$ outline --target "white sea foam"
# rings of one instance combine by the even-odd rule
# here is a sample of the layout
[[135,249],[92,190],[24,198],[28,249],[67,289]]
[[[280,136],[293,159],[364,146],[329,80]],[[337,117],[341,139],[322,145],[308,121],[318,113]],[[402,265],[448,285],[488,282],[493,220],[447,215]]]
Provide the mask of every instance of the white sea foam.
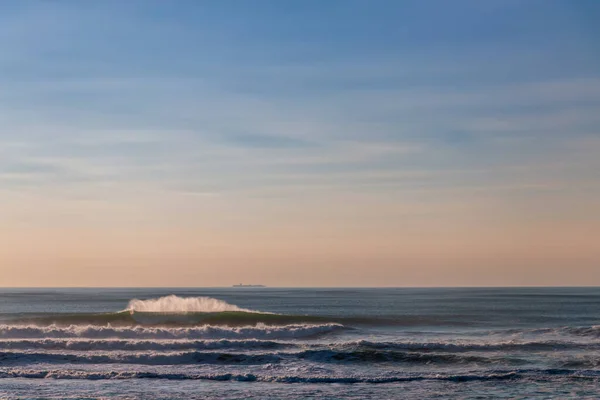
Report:
[[235,305],[230,304],[222,300],[208,297],[181,297],[173,295],[147,300],[134,299],[129,302],[127,309],[128,311],[137,312],[168,313],[181,313],[204,312],[208,313],[221,312],[257,312],[252,310],[241,308]]
[[195,350],[221,350],[226,349],[251,350],[280,349],[297,347],[296,343],[254,339],[238,340],[229,340],[225,339],[215,340],[162,339],[155,340],[117,339],[84,339],[80,338],[66,339],[44,338],[42,339],[10,339],[0,340],[0,350],[58,350],[81,351],[162,351]]
[[329,324],[299,324],[280,326],[271,326],[263,324],[259,324],[252,326],[232,327],[207,325],[191,327],[145,327],[141,326],[125,327],[100,326],[92,325],[78,325],[60,326],[56,325],[40,326],[0,325],[0,338],[111,338],[134,339],[293,339],[309,337],[325,334],[344,328],[341,324],[327,323]]

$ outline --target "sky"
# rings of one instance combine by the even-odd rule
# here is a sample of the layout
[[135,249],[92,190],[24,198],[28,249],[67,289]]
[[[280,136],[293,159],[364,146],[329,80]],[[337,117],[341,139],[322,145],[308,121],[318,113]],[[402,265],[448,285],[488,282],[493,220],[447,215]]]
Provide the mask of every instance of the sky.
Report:
[[318,1],[314,0],[130,1],[22,1],[0,2],[0,286],[229,286],[240,282],[278,286],[441,286],[600,285],[600,24],[600,2],[594,0]]

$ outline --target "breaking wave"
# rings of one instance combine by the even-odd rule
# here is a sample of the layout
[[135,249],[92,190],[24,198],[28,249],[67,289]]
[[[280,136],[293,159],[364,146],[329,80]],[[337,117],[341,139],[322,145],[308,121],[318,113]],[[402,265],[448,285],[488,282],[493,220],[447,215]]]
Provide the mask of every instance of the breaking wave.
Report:
[[143,300],[135,299],[131,300],[127,306],[126,311],[134,312],[155,313],[173,313],[177,314],[188,313],[208,313],[231,312],[238,312],[259,313],[257,311],[241,308],[235,305],[230,304],[222,300],[208,297],[181,297],[173,295],[159,297],[161,298]]
[[45,315],[21,315],[10,320],[6,321],[16,325],[36,325],[41,326],[58,325],[62,326],[75,325],[118,326],[190,326],[207,325],[230,326],[243,326],[260,324],[277,325],[300,324],[314,324],[332,322],[338,322],[330,318],[316,316],[296,315],[284,315],[242,308],[218,299],[207,297],[180,297],[172,295],[154,299],[142,300],[132,299],[123,311],[104,313],[57,313]]
[[433,324],[448,323],[443,320],[438,321],[434,319],[426,321],[420,316],[404,316],[400,318],[364,316],[340,316],[290,315],[280,314],[243,308],[216,298],[206,297],[181,297],[172,295],[151,299],[131,299],[124,310],[114,312],[92,313],[66,313],[22,314],[5,319],[4,322],[16,325],[60,326],[81,325],[112,326],[197,326],[201,325],[232,326],[238,327],[259,324],[275,325],[336,323],[348,326],[412,326],[427,323]]
[[143,326],[121,327],[86,325],[78,325],[62,326],[58,325],[40,326],[0,325],[0,338],[96,338],[147,339],[293,339],[315,337],[344,329],[343,325],[331,323],[325,324],[294,324],[282,326],[267,325],[259,323],[253,326],[229,327],[208,325],[193,327],[147,327]]
[[226,349],[249,350],[268,350],[292,348],[299,346],[293,343],[268,340],[249,339],[245,340],[229,340],[225,339],[209,340],[165,339],[154,340],[102,339],[46,339],[16,339],[0,340],[0,350],[57,350],[80,351],[167,351],[194,350],[221,350]]
[[61,314],[39,317],[22,317],[17,320],[8,321],[16,325],[28,325],[47,326],[51,325],[64,326],[72,325],[119,326],[135,326],[139,325],[150,326],[195,326],[202,325],[231,326],[235,327],[259,324],[281,325],[310,323],[314,324],[319,323],[336,322],[335,319],[313,316],[299,316],[241,311],[201,312],[169,313],[123,311],[115,313]]

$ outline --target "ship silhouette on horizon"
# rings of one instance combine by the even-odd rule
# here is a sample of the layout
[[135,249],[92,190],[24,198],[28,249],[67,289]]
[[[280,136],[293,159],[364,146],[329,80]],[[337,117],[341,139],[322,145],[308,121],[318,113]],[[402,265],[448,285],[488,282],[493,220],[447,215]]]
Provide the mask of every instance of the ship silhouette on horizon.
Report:
[[238,283],[240,284],[233,285],[233,287],[240,288],[264,288],[265,286],[266,285],[254,284],[246,284]]

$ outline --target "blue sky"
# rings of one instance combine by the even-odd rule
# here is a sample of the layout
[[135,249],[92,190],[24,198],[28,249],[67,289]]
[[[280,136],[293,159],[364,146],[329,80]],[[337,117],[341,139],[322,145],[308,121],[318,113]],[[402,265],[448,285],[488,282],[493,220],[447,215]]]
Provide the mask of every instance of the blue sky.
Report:
[[[370,195],[370,205],[391,201],[414,207],[432,205],[424,212],[442,220],[456,210],[447,204],[485,204],[514,219],[533,214],[548,222],[560,217],[571,222],[593,218],[594,199],[600,192],[600,26],[600,3],[596,1],[328,1],[102,1],[25,1],[0,3],[0,185],[5,217],[16,223],[35,219],[19,205],[26,203],[50,220],[59,214],[44,203],[95,201],[111,206],[139,203],[136,196],[154,197],[168,215],[175,212],[178,196],[218,197],[232,204],[228,212],[253,213],[238,204],[264,198],[274,208],[290,213],[306,201],[334,208],[341,197],[350,204]],[[265,209],[256,214],[267,219],[278,219]],[[386,219],[373,210],[365,219]],[[147,221],[155,211],[147,209]]]

